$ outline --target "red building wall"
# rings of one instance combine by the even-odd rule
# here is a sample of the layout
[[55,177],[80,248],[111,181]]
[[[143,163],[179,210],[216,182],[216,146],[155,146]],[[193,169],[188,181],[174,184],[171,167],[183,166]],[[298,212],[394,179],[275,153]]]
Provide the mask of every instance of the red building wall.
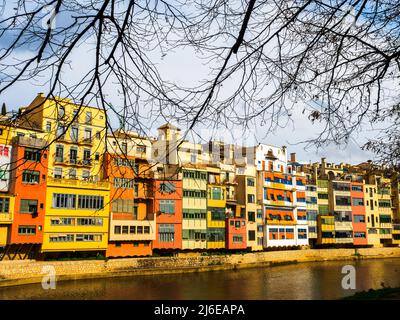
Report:
[[[114,185],[114,178],[121,178],[134,179],[136,176],[132,167],[130,166],[119,166],[115,165],[114,160],[116,158],[126,158],[130,160],[134,160],[136,158],[131,156],[117,155],[106,153],[104,159],[104,173],[111,183],[110,198],[110,219],[121,221],[122,225],[124,220],[133,220],[132,213],[113,212],[112,200],[116,199],[135,200],[138,206],[137,219],[144,219],[147,213],[153,211],[152,199],[135,199],[134,188],[116,188]],[[121,257],[144,256],[152,256],[152,241],[109,241],[106,253],[106,257]],[[136,159],[136,161],[139,167],[139,172],[145,171],[143,167],[147,165],[139,160],[141,159]],[[142,191],[143,180],[135,179],[134,182],[139,184],[139,190]]]
[[[360,186],[363,191],[363,184],[361,183],[352,182],[351,185],[352,210],[353,232],[353,241],[354,245],[364,245],[368,244],[367,236],[366,213],[365,206],[364,192],[362,191],[354,191],[353,190],[352,186]],[[362,198],[364,201],[364,205],[362,206],[354,206],[353,203],[353,198]],[[356,223],[354,217],[355,215],[359,215],[364,216],[364,223]],[[354,232],[364,232],[365,234],[365,238],[358,238],[354,237]]]
[[[11,175],[11,191],[15,196],[15,201],[13,222],[9,242],[11,244],[41,244],[43,241],[43,232],[45,212],[46,191],[47,185],[48,159],[48,151],[44,149],[41,153],[41,158],[40,162],[29,161],[24,159],[25,150],[27,147],[19,145],[14,145],[12,153],[12,167],[13,169]],[[21,213],[21,199],[32,200],[37,200],[38,202],[37,214]],[[40,171],[40,182],[37,184],[23,182],[23,174],[24,170]],[[36,235],[19,235],[18,230],[20,226],[36,226]]]
[[[226,229],[227,230],[226,235],[226,248],[229,249],[246,249],[247,247],[247,241],[246,237],[247,233],[246,228],[246,222],[244,218],[227,218]],[[242,236],[243,241],[239,243],[233,241],[233,236]]]
[[[182,180],[155,180],[153,192],[154,196],[154,210],[156,213],[156,239],[153,243],[153,249],[182,249]],[[159,242],[159,228],[160,224],[174,224],[174,242]],[[175,214],[167,214],[160,212],[160,200],[175,200]],[[165,182],[175,184],[175,192],[164,192],[160,189],[160,185]]]

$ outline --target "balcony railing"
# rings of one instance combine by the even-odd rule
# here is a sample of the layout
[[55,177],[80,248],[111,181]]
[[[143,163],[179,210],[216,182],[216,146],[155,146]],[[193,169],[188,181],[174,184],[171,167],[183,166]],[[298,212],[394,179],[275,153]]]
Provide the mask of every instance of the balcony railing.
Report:
[[13,218],[11,213],[0,213],[0,223],[12,224],[11,223],[13,222]]
[[110,183],[107,181],[99,181],[99,182],[83,180],[74,179],[70,179],[58,178],[48,177],[47,179],[48,185],[55,185],[66,186],[64,185],[81,187],[98,188],[107,188],[107,190],[110,186]]

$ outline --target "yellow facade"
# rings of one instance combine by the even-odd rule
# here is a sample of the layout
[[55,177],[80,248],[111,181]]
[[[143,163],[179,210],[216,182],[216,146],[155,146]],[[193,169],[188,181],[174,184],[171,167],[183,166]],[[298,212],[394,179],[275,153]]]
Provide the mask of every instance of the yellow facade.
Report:
[[[103,157],[105,149],[106,119],[105,112],[97,108],[86,106],[81,106],[68,99],[56,98],[47,100],[40,93],[29,106],[21,111],[24,125],[44,131],[40,137],[49,143],[47,194],[42,252],[57,251],[73,251],[106,250],[108,240],[110,187],[108,182],[102,181],[103,175]],[[71,201],[74,196],[75,202],[72,208],[58,208],[56,202]],[[85,201],[87,209],[79,209],[79,199]],[[97,209],[99,201],[103,201],[104,208]]]
[[[83,181],[73,181],[77,184],[73,187],[68,185],[68,181],[64,181],[61,179],[48,178],[48,188],[46,198],[46,210],[44,228],[44,235],[42,251],[73,251],[96,250],[106,250],[108,239],[109,213],[110,192],[108,182],[104,182],[93,184]],[[78,202],[79,195],[84,196],[102,196],[104,199],[104,208],[99,210],[89,209],[79,209]],[[76,195],[75,208],[56,208],[55,203],[54,194],[61,194]],[[79,225],[78,218],[93,219],[98,219],[99,224],[95,225],[86,224]],[[95,239],[92,242],[90,239],[77,241],[77,235],[93,235]],[[50,241],[57,237],[62,238],[67,235],[72,235],[71,241]],[[60,221],[64,218],[69,218],[73,219],[71,224],[63,225]]]
[[[225,229],[226,224],[225,219],[216,220],[212,219],[212,215],[211,208],[219,208],[225,211],[226,205],[226,187],[222,185],[218,184],[208,184],[207,187],[208,191],[207,204],[208,209],[207,214],[207,223],[208,233],[213,231],[209,229]],[[225,239],[222,241],[211,241],[207,238],[207,249],[220,249],[225,248]],[[213,195],[213,189],[215,188],[220,190],[221,198],[217,200]]]
[[[207,171],[189,167],[183,169],[183,179],[182,183],[183,187],[182,210],[183,214],[182,225],[182,249],[206,249],[207,247],[206,235],[207,231],[207,220],[206,216],[207,210]],[[193,238],[193,235],[200,235],[200,238]]]
[[[318,215],[317,221],[318,223],[318,235],[317,244],[331,244],[336,242],[334,235],[335,235],[335,220],[334,216],[322,215]],[[331,235],[331,237],[326,237],[327,233]]]
[[13,221],[14,211],[14,204],[15,200],[14,196],[11,196],[7,194],[4,194],[0,193],[0,198],[5,198],[9,199],[9,207],[7,212],[0,212],[0,246],[5,246],[8,242],[8,240],[10,232],[11,225]]

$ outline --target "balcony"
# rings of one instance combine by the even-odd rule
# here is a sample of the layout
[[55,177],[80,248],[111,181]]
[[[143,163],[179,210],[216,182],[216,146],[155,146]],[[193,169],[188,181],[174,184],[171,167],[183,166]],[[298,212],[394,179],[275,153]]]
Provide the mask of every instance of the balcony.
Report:
[[96,189],[109,189],[111,184],[107,181],[102,181],[98,182],[83,180],[58,178],[48,177],[47,180],[47,184],[50,186],[71,186],[87,188]]
[[13,217],[11,213],[0,213],[0,224],[11,224],[13,221]]
[[351,231],[353,228],[352,223],[351,221],[347,221],[343,222],[336,221],[335,224],[335,230],[338,231]]
[[[146,219],[140,220],[136,220],[135,214],[129,214],[125,217],[130,219],[113,219],[116,218],[120,218],[119,213],[113,213],[112,218],[110,224],[110,228],[109,241],[131,241],[156,240],[156,215],[152,213],[153,214],[147,214]],[[144,233],[146,229],[150,232]]]
[[92,146],[93,142],[93,138],[91,137],[89,138],[85,138],[82,140],[78,142],[78,144]]
[[13,138],[13,143],[18,144],[16,145],[24,146],[32,148],[42,149],[46,147],[47,143],[45,140],[31,137],[22,136],[18,136]]
[[84,160],[78,159],[66,159],[59,157],[55,157],[54,160],[54,164],[57,165],[73,166],[78,167],[91,167],[92,165],[92,160],[90,159],[82,159]]

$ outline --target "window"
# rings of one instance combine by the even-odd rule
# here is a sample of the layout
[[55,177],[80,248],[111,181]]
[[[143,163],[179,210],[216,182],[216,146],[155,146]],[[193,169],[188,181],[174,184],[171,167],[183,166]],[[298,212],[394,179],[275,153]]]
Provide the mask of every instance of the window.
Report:
[[114,199],[112,202],[112,210],[113,212],[128,213],[133,213],[134,211],[134,202],[133,200],[123,199]]
[[353,218],[354,219],[354,223],[365,223],[365,216],[361,215],[354,215]]
[[100,234],[77,234],[76,237],[76,242],[101,242],[102,240],[102,235]]
[[114,226],[114,233],[117,234],[121,234],[121,226]]
[[24,170],[23,173],[22,178],[22,182],[25,183],[34,184],[38,184],[40,181],[40,172],[38,171],[28,170]]
[[101,218],[77,218],[77,225],[84,226],[82,225],[95,226],[102,226],[103,224],[103,219]]
[[164,183],[160,183],[160,192],[165,192],[169,193],[177,191],[176,190],[176,188],[175,183],[167,182],[162,182]]
[[92,134],[92,132],[90,128],[85,128],[84,133],[84,141],[87,142],[91,142]]
[[362,198],[352,198],[352,205],[355,206],[364,206],[364,199]]
[[190,162],[192,163],[196,163],[197,159],[197,155],[195,154],[191,154],[191,158]]
[[59,106],[58,109],[58,118],[63,118],[65,115],[65,110],[63,106]]
[[247,202],[250,203],[255,203],[255,195],[253,194],[248,194],[247,197]]
[[223,228],[208,228],[207,231],[207,241],[212,242],[220,242],[225,241],[225,229]]
[[82,179],[85,180],[89,180],[90,176],[90,171],[88,170],[83,170],[82,173]]
[[91,124],[92,120],[92,112],[86,112],[85,117],[85,123],[87,124]]
[[90,164],[91,152],[91,150],[89,149],[84,149],[83,156],[83,164]]
[[390,208],[391,206],[391,201],[389,200],[379,200],[379,207],[384,208]]
[[64,226],[71,226],[75,225],[75,218],[61,217],[57,218],[51,218],[51,225]]
[[22,199],[21,198],[20,205],[20,213],[25,213],[32,214],[37,213],[38,209],[38,200]]
[[364,232],[354,232],[354,238],[366,238],[366,233]]
[[248,233],[248,237],[249,241],[255,241],[255,231],[253,230],[249,230]]
[[130,226],[129,231],[130,234],[136,234],[136,226]]
[[36,162],[40,162],[41,158],[41,154],[40,150],[36,149],[29,148],[25,148],[24,157],[25,160]]
[[0,170],[0,180],[4,181],[8,180],[8,171],[6,170]]
[[343,191],[350,191],[350,185],[349,183],[333,182],[333,188],[334,190]]
[[51,124],[51,123],[52,122],[48,121],[46,123],[46,132],[51,132],[51,126],[52,128]]
[[174,224],[161,224],[159,225],[158,236],[158,241],[161,242],[174,242]]
[[253,211],[249,211],[248,214],[248,221],[251,222],[255,222],[255,212]]
[[224,198],[223,190],[220,189],[222,188],[217,187],[213,187],[211,188],[210,199],[217,200],[223,200]]
[[98,161],[99,161],[100,157],[100,155],[97,151],[95,154],[95,160]]
[[310,221],[316,221],[317,219],[317,212],[315,211],[307,211],[307,220]]
[[58,162],[63,162],[64,160],[63,156],[64,154],[64,149],[63,145],[58,145],[56,146],[55,161]]
[[126,155],[127,153],[127,144],[128,143],[125,142],[121,143],[121,149],[122,153]]
[[78,152],[76,148],[72,147],[71,149],[70,147],[70,155],[69,160],[71,164],[76,164],[77,162],[77,154]]
[[248,178],[247,181],[247,186],[255,186],[255,180],[251,178]]
[[175,214],[175,200],[160,200],[159,203],[159,209],[162,213],[167,214]]
[[102,196],[81,195],[80,195],[78,197],[78,208],[81,209],[93,209],[97,210],[105,208],[104,207],[104,197]]
[[362,186],[358,185],[352,185],[351,190],[354,191],[358,192],[362,192],[363,190]]
[[9,207],[10,199],[8,198],[0,197],[0,213],[8,213],[9,211]]
[[73,242],[74,240],[74,235],[72,234],[68,234],[64,235],[53,235],[49,236],[49,242]]
[[61,179],[62,177],[63,172],[62,168],[56,168],[58,167],[54,168],[54,178]]
[[150,227],[148,226],[144,226],[143,229],[143,233],[146,234],[150,234]]
[[326,193],[318,193],[318,199],[328,199],[328,194]]
[[129,233],[129,229],[128,226],[122,226],[122,234],[128,234]]
[[70,170],[69,168],[69,179],[76,179],[77,176],[76,169],[71,168]]
[[316,233],[317,231],[316,227],[314,226],[310,226],[308,227],[309,233]]
[[72,126],[70,132],[70,137],[73,142],[78,142],[78,140],[79,130],[77,126]]
[[96,134],[96,139],[100,140],[101,138],[101,136],[100,131],[97,131]]
[[235,235],[234,237],[233,235],[233,243],[242,243],[243,241],[243,236],[239,235]]
[[144,145],[138,145],[136,148],[137,153],[146,153],[146,146]]
[[350,198],[351,197],[345,196],[336,196],[336,205],[343,206],[349,206],[351,205]]
[[133,189],[134,182],[133,179],[127,178],[114,178],[114,187],[117,188],[126,188]]
[[209,208],[209,209],[211,212],[211,220],[218,221],[225,221],[226,217],[225,210],[224,208]]
[[36,227],[34,226],[19,226],[18,229],[18,234],[21,235],[35,235],[36,233]]
[[64,208],[75,209],[76,207],[76,195],[72,194],[65,194],[53,193],[53,197],[52,206],[54,208]]

